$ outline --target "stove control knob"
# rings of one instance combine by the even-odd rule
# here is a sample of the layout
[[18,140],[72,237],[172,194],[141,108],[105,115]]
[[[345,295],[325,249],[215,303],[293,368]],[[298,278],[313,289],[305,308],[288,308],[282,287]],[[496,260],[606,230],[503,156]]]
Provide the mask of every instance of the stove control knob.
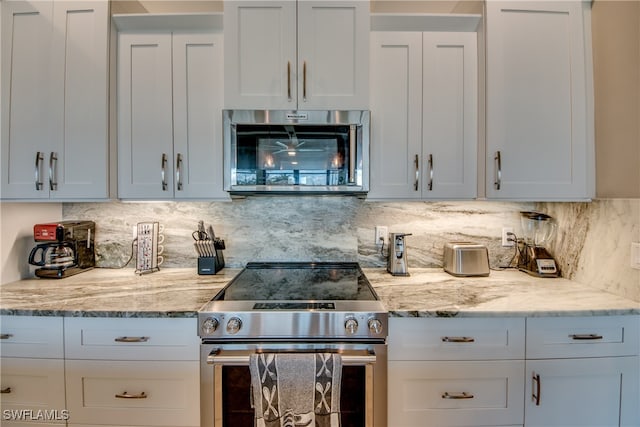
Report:
[[356,333],[358,328],[358,324],[357,320],[353,317],[349,317],[345,320],[345,324],[344,324],[346,332],[351,335],[357,334]]
[[240,318],[236,317],[233,317],[229,319],[229,320],[226,327],[226,331],[230,334],[235,334],[239,332],[242,326],[242,322]]
[[368,323],[369,331],[374,334],[380,334],[382,331],[382,322],[375,318],[371,318],[373,319],[369,319]]
[[218,319],[211,317],[209,317],[203,321],[201,329],[204,334],[211,334],[216,331],[219,325],[219,323]]

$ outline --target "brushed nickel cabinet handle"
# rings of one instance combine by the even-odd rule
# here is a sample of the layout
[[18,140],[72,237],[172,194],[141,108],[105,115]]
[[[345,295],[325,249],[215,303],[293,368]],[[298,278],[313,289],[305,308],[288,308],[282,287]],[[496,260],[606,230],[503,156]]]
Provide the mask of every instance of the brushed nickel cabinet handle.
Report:
[[0,390],[0,394],[8,394],[12,392],[11,387],[7,387],[5,388]]
[[357,129],[356,125],[351,124],[349,132],[349,159],[348,182],[350,184],[355,184],[356,180],[356,159],[357,133]]
[[494,184],[496,190],[500,190],[501,188],[501,168],[502,170],[501,161],[501,152],[497,151],[494,158],[496,165],[496,178]]
[[473,337],[469,337],[459,336],[458,337],[454,336],[452,337],[446,336],[441,338],[442,342],[457,343],[472,343],[476,341]]
[[7,333],[5,334],[0,334],[0,339],[2,339],[3,340],[12,338],[15,335]]
[[416,153],[414,160],[415,172],[414,191],[418,191],[419,189],[419,179],[420,175],[419,162],[419,157]]
[[123,337],[118,337],[114,339],[115,342],[128,343],[134,343],[147,342],[149,341],[149,337],[142,336],[138,337],[133,337],[121,336]]
[[146,392],[142,392],[139,394],[130,394],[126,391],[123,392],[123,393],[115,395],[115,398],[126,399],[145,399],[149,396],[144,393]]
[[182,192],[183,188],[182,175],[183,157],[181,153],[177,153],[176,168],[176,174],[177,190]]
[[291,88],[291,63],[289,60],[287,63],[287,93],[288,101],[292,101]]
[[303,101],[305,101],[306,103],[307,97],[307,68],[306,61],[303,61]]
[[434,168],[433,155],[429,153],[428,160],[429,180],[428,186],[428,190],[431,191],[433,190],[433,181],[434,171],[433,166]]
[[44,159],[44,153],[39,151],[36,153],[35,164],[35,187],[37,191],[41,191],[43,188],[43,183],[41,177],[41,166],[42,162]]
[[574,340],[599,340],[603,339],[603,336],[598,334],[572,334],[568,336]]
[[534,373],[532,377],[532,388],[535,387],[535,390],[532,390],[532,401],[534,401],[536,406],[540,406],[541,390],[541,382],[540,375]]
[[168,185],[166,179],[166,169],[168,160],[167,157],[166,153],[162,153],[161,164],[161,177],[162,191],[167,191],[168,187]]
[[58,183],[57,182],[57,165],[58,157],[56,152],[50,152],[49,169],[49,186],[51,191],[56,191]]
[[441,396],[443,400],[444,399],[460,400],[461,399],[473,399],[474,395],[470,393],[465,392],[457,393],[452,393],[446,392]]

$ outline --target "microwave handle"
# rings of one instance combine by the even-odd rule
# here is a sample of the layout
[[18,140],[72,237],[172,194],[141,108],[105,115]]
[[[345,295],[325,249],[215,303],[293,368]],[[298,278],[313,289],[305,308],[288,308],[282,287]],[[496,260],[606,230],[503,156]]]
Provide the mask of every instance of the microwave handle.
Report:
[[357,141],[357,125],[351,124],[349,132],[349,159],[348,182],[350,184],[356,184],[356,159],[357,155],[356,151]]

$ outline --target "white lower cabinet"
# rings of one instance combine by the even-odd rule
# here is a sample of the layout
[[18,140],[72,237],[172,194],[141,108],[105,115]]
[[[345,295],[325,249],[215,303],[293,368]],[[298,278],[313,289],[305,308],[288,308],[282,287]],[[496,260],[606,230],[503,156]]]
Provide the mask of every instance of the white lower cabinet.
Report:
[[389,417],[389,426],[480,426],[516,424],[522,420],[522,401],[524,360],[500,360],[498,361],[457,361],[453,362],[431,361],[390,361],[388,367],[389,374],[388,387],[394,392],[388,393]]
[[393,427],[462,426],[491,426],[522,425],[524,409],[523,395],[524,389],[524,347],[525,325],[524,319],[489,318],[485,319],[413,318],[392,318],[389,323],[388,402],[388,425]]
[[63,323],[61,317],[8,316],[0,316],[0,352],[1,356],[0,361],[0,426],[50,425],[63,426],[68,416],[65,404],[65,393],[63,347]]
[[116,425],[173,426],[198,426],[200,422],[199,417],[199,361],[132,361],[68,360],[65,365],[67,380],[68,407],[72,416],[71,423],[101,424],[105,422]]
[[199,348],[196,319],[116,318],[66,318],[65,323],[65,359],[67,406],[71,415],[69,425],[76,427],[94,425],[129,426],[168,426],[195,427],[200,425]]
[[527,319],[527,341],[525,426],[585,426],[630,427],[640,425],[640,373],[639,345],[640,335],[640,316],[609,316],[603,317],[538,318]]
[[391,318],[389,322],[388,353],[388,427],[464,426],[474,427],[518,425],[528,427],[640,427],[640,316],[545,317],[512,319],[485,318]]

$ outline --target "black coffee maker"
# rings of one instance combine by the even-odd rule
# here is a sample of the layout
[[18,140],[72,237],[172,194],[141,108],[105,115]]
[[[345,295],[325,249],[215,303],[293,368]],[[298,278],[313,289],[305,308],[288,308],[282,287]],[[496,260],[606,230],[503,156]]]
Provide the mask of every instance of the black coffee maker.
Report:
[[95,230],[95,223],[91,221],[63,221],[55,223],[35,224],[34,229],[34,241],[41,242],[33,248],[29,256],[29,264],[41,267],[35,270],[35,275],[42,278],[64,278],[90,269],[95,266],[95,246],[94,242]]

